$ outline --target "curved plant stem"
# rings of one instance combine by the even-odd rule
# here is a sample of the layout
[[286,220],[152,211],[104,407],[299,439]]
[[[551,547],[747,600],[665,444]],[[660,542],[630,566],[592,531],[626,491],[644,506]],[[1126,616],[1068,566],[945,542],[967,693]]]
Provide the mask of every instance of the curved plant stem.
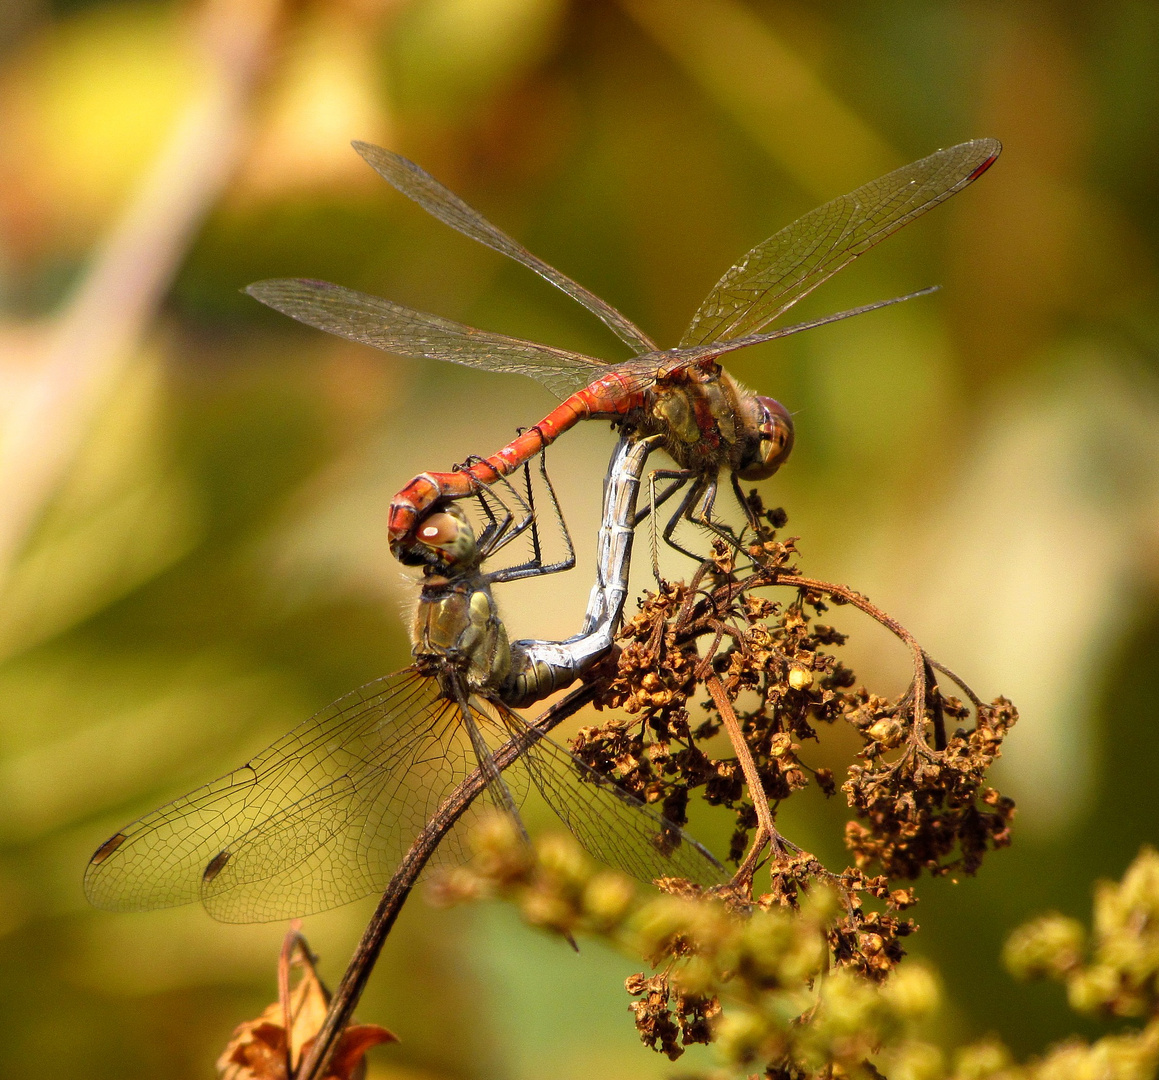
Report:
[[[323,1027],[305,1055],[294,1080],[322,1080],[341,1033],[350,1020],[385,942],[415,883],[439,844],[486,786],[487,777],[477,768],[449,795],[416,838],[390,881],[363,934],[331,1002]],[[493,755],[495,764],[502,770],[511,764],[543,735],[588,703],[594,695],[594,688],[582,684],[546,711],[526,731],[509,741]]]
[[914,636],[899,622],[872,603],[863,595],[846,586],[822,581],[794,574],[778,584],[790,584],[807,591],[816,591],[853,606],[867,614],[908,645],[913,655],[914,668],[913,687],[914,700],[912,738],[921,739],[921,726],[926,715],[928,685],[927,680],[928,657]]
[[731,742],[744,776],[757,817],[758,827],[749,852],[738,869],[735,878],[744,883],[750,883],[758,859],[765,848],[777,835],[771,810],[762,782],[734,709],[718,676],[714,673],[704,678],[704,684],[712,698]]

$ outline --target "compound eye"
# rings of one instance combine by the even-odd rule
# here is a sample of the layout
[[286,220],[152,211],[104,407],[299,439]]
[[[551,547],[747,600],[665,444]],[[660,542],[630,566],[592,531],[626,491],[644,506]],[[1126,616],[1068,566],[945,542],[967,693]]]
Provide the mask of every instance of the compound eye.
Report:
[[791,416],[786,408],[774,399],[758,396],[756,400],[760,408],[759,443],[756,452],[756,460],[748,463],[746,468],[738,471],[737,476],[743,480],[761,480],[772,476],[786,460],[793,447],[794,430]]
[[788,456],[793,446],[794,438],[794,429],[790,412],[779,402],[770,398],[762,398],[761,402],[765,409],[766,419],[762,434],[761,451],[766,465],[774,469],[780,466]]
[[416,531],[416,538],[424,544],[434,547],[442,547],[455,541],[460,534],[462,523],[455,517],[447,513],[434,513],[425,519]]
[[[432,513],[417,526],[414,534],[417,547],[412,551],[416,562],[430,564],[432,552],[439,562],[452,566],[469,564],[477,555],[475,536],[470,524],[461,511],[452,508],[446,511]],[[426,549],[427,555],[422,555],[422,549]]]

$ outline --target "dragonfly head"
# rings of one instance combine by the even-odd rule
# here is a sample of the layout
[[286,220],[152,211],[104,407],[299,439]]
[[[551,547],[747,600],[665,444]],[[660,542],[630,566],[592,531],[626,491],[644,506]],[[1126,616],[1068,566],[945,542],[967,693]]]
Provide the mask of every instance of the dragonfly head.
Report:
[[791,416],[786,408],[774,399],[758,395],[747,395],[743,405],[748,429],[753,435],[747,454],[736,469],[738,478],[747,482],[765,479],[773,475],[790,455],[794,441],[794,429]]
[[445,570],[463,567],[474,563],[479,555],[474,531],[464,512],[452,502],[426,516],[414,529],[415,544],[399,551],[399,560],[408,565],[423,565],[436,570]]

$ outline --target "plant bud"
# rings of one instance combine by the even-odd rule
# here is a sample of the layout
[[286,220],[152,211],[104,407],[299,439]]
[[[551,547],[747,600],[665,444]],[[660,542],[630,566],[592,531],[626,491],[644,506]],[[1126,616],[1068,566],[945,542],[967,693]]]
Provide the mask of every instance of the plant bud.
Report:
[[671,977],[673,985],[685,995],[703,996],[714,991],[716,979],[712,966],[703,956],[690,958],[685,965],[674,970]]
[[1120,974],[1110,966],[1096,965],[1076,973],[1067,982],[1067,992],[1068,1002],[1075,1011],[1086,1014],[1098,1013],[1113,1002],[1120,993]]
[[736,1009],[724,1014],[719,1021],[716,1029],[718,1050],[728,1062],[738,1065],[746,1065],[756,1060],[768,1035],[768,1029],[765,1021],[757,1014],[744,1010]]
[[940,994],[937,979],[929,969],[920,965],[912,964],[899,967],[882,988],[883,996],[901,1018],[909,1020],[917,1019],[930,1013],[938,1007]]
[[945,1065],[941,1049],[926,1042],[910,1041],[902,1044],[897,1050],[889,1054],[888,1074],[892,1080],[941,1080],[945,1075]]
[[788,674],[788,680],[789,684],[794,690],[801,691],[813,686],[814,677],[812,672],[802,667],[794,665],[790,670]]
[[896,746],[900,743],[903,732],[902,725],[894,718],[882,718],[874,723],[868,730],[869,736],[886,748],[891,748]]
[[635,888],[629,880],[620,874],[608,871],[601,871],[594,876],[585,887],[582,904],[584,912],[592,921],[602,928],[612,927],[621,921],[629,909],[635,896]]
[[556,893],[543,889],[531,889],[522,897],[521,908],[524,917],[530,924],[569,933],[575,921],[574,912],[570,905]]
[[990,1080],[995,1074],[999,1074],[1011,1067],[1012,1061],[1010,1051],[1003,1045],[990,1038],[959,1050],[955,1055],[955,1068],[952,1075],[958,1080]]
[[536,846],[536,851],[541,868],[560,881],[569,885],[583,887],[592,875],[593,869],[582,850],[569,835],[554,833],[541,837]]
[[505,813],[497,812],[486,815],[471,832],[470,841],[474,856],[473,866],[482,876],[504,883],[509,883],[523,877],[531,868],[532,854],[520,835],[513,819]]
[[1003,951],[1003,959],[1008,970],[1017,978],[1024,979],[1044,977],[1062,978],[1080,963],[1084,951],[1085,932],[1081,923],[1057,913],[1052,913],[1033,920],[1018,928],[1008,939]]

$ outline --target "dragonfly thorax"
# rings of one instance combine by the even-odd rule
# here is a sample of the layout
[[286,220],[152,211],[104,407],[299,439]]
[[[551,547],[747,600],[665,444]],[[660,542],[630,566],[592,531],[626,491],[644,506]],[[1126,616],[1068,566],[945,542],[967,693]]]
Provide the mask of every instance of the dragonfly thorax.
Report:
[[664,448],[681,467],[703,476],[713,476],[727,468],[743,480],[761,480],[772,476],[786,459],[793,445],[793,427],[790,415],[778,401],[749,392],[715,363],[711,368],[691,367],[671,374],[650,391],[647,411],[636,422],[642,433],[663,435]]
[[511,650],[505,628],[501,621],[487,580],[479,569],[481,554],[473,529],[464,512],[453,503],[425,518],[416,531],[415,561],[424,563],[424,578],[412,632],[412,653],[421,672],[436,677],[447,696],[454,696],[453,685],[459,679],[471,690],[494,693],[506,683],[511,667]]
[[489,585],[477,571],[468,571],[453,577],[430,575],[424,584],[414,617],[412,653],[419,671],[437,678],[447,696],[454,696],[452,687],[454,679],[462,679],[471,691],[496,694],[506,685],[512,666],[512,654],[506,630],[499,617]]

